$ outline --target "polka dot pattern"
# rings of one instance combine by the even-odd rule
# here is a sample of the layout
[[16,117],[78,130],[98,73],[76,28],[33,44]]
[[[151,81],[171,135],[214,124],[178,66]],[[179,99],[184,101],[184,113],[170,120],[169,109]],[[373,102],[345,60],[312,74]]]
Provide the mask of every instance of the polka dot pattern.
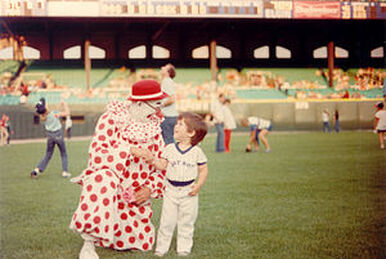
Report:
[[140,207],[128,203],[123,199],[122,190],[131,187],[135,191],[145,186],[150,188],[152,198],[161,198],[164,190],[164,171],[160,172],[129,153],[129,147],[134,146],[150,149],[156,157],[160,157],[164,146],[160,127],[161,119],[152,115],[146,123],[138,123],[132,120],[128,113],[129,103],[116,101],[109,104],[105,113],[99,119],[94,136],[89,148],[89,157],[88,166],[81,175],[79,182],[83,187],[80,202],[72,218],[70,228],[80,233],[87,233],[97,238],[97,245],[119,250],[134,249],[146,251],[152,249],[154,237],[154,227],[151,222],[152,210],[149,202]]

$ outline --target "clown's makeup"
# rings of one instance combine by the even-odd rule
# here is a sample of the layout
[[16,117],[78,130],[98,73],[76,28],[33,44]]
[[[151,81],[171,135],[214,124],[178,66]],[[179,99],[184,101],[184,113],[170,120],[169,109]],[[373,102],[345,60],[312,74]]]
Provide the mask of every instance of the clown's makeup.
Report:
[[143,101],[145,102],[140,101],[132,102],[129,109],[131,115],[134,120],[141,121],[145,120],[147,118],[155,113],[159,112],[162,102],[161,100],[155,100],[153,101]]

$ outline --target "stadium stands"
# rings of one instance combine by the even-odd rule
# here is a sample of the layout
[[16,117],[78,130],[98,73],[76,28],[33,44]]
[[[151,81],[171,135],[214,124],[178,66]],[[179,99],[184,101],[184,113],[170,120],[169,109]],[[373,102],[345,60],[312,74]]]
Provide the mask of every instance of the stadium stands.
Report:
[[[323,70],[312,68],[246,68],[239,72],[233,68],[219,70],[217,81],[217,92],[222,92],[233,99],[248,100],[281,100],[289,98],[306,99],[304,98],[319,99],[359,98],[381,98],[383,93],[379,83],[369,86],[369,81],[366,77],[368,71],[378,78],[384,70],[371,70],[351,69],[347,71],[336,70],[334,74],[335,85],[340,86],[335,88],[327,88],[327,80]],[[86,74],[82,66],[69,64],[64,61],[52,61],[47,64],[29,62],[27,70],[20,77],[21,81],[28,84],[31,92],[28,97],[28,103],[35,103],[42,97],[46,98],[49,103],[59,103],[62,99],[69,103],[106,103],[111,99],[123,99],[130,94],[130,86],[134,81],[144,78],[157,78],[159,69],[136,69],[135,73],[124,67],[92,68],[90,75],[91,90],[86,91]],[[209,80],[211,76],[209,69],[203,68],[178,68],[175,80],[177,84],[177,97],[181,100],[188,99],[208,100],[216,87]],[[0,92],[0,105],[16,105],[20,103],[21,92],[17,90],[6,91],[8,77],[16,72],[19,66],[19,62],[10,60],[0,62],[1,85]],[[362,80],[366,83],[364,87]]]

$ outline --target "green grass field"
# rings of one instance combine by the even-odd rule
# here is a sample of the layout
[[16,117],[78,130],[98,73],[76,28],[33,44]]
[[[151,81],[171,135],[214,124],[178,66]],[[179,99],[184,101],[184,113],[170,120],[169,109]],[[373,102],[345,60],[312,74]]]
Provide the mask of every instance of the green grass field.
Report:
[[[376,135],[369,132],[347,132],[329,135],[316,132],[312,133],[274,133],[268,137],[274,152],[243,153],[248,135],[237,135],[233,137],[231,154],[214,154],[214,136],[209,136],[202,145],[209,159],[209,177],[200,194],[200,211],[196,226],[193,252],[188,258],[219,258],[306,259],[321,258],[325,259],[385,258],[386,188],[386,150],[379,150]],[[83,242],[79,236],[67,229],[81,193],[79,187],[60,177],[60,157],[57,149],[45,173],[37,180],[30,180],[29,173],[44,154],[45,143],[21,144],[0,148],[0,237],[0,259],[76,259]],[[89,141],[67,142],[71,173],[76,176],[85,168]],[[97,248],[101,259],[156,258],[153,253],[123,252]],[[154,212],[153,223],[158,226],[161,201],[153,202]],[[165,258],[177,258],[174,240],[170,252]]]

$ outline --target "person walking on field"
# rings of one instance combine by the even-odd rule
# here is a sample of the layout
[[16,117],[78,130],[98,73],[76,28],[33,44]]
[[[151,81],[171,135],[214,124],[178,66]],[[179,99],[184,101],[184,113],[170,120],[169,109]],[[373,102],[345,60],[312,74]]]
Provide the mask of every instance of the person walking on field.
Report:
[[227,98],[224,103],[224,138],[225,152],[231,152],[230,146],[232,130],[236,128],[236,122],[231,111],[229,107],[231,102],[231,100]]
[[175,68],[171,63],[161,67],[161,76],[162,80],[161,85],[161,90],[168,95],[161,106],[161,110],[165,118],[161,125],[162,133],[163,138],[166,145],[174,142],[173,134],[174,128],[177,121],[178,114],[177,110],[176,99],[176,95],[175,84],[173,80],[176,75]]
[[3,114],[0,120],[0,146],[1,146],[5,145],[9,136],[7,128],[7,116],[4,114]]
[[218,95],[218,97],[213,99],[211,106],[211,114],[213,118],[215,125],[215,127],[217,134],[215,152],[223,152],[225,151],[224,140],[224,115],[225,117],[224,108],[225,97],[222,93]]
[[323,131],[325,134],[328,130],[329,133],[331,133],[331,129],[329,119],[330,114],[328,110],[329,109],[324,109],[322,115],[323,127]]
[[67,104],[65,103],[62,104],[64,108],[64,112],[50,111],[47,106],[44,98],[41,98],[39,103],[35,105],[36,111],[39,115],[40,119],[44,124],[46,132],[47,140],[47,144],[46,153],[42,160],[38,164],[34,170],[30,174],[32,179],[38,178],[39,174],[44,172],[52,156],[54,151],[55,145],[57,145],[60,151],[62,162],[62,176],[66,178],[70,177],[72,175],[68,171],[68,160],[65,143],[63,135],[62,126],[59,118],[63,116],[67,116],[69,113],[69,109]]
[[338,110],[335,110],[334,117],[334,128],[336,133],[339,133],[340,131],[340,127],[339,114]]
[[375,113],[374,128],[374,129],[378,135],[379,139],[380,148],[383,149],[385,149],[384,140],[384,135],[386,131],[386,110],[384,110],[384,106],[383,102],[379,102],[376,104],[377,112]]

